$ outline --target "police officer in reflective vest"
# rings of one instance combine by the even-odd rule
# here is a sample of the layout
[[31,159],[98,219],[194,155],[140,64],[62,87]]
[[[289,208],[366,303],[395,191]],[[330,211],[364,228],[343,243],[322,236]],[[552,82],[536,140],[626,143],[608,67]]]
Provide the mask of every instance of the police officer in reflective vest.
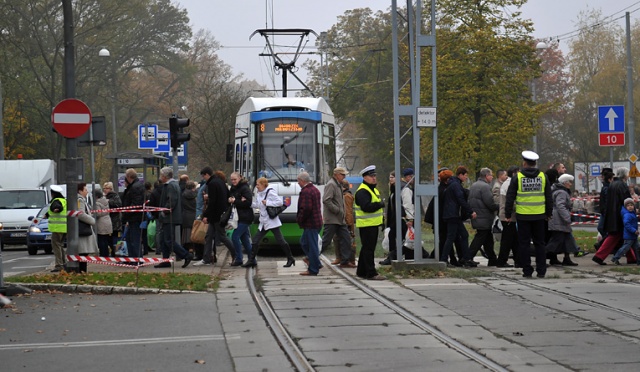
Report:
[[66,261],[64,246],[64,241],[67,230],[67,203],[65,198],[62,193],[63,191],[62,187],[57,185],[51,185],[51,195],[52,201],[47,212],[48,220],[48,228],[51,233],[51,240],[52,248],[55,258],[55,268],[50,272],[58,272],[64,269],[64,265]]
[[375,266],[374,257],[378,236],[379,227],[383,224],[383,214],[384,202],[381,200],[379,191],[376,188],[377,181],[376,174],[376,168],[373,164],[360,171],[363,178],[363,182],[356,192],[354,205],[355,213],[356,225],[359,229],[361,244],[362,245],[357,266],[356,275],[362,278],[372,280],[384,280],[385,278],[377,273]]
[[[542,278],[546,275],[545,228],[544,220],[551,218],[553,206],[551,192],[551,186],[544,173],[535,166],[539,156],[534,151],[522,151],[523,165],[522,170],[513,176],[506,195],[505,212],[506,216],[511,216],[515,205],[515,209],[518,233],[518,241],[524,278],[531,277],[533,272],[530,254],[530,245],[532,240],[535,248],[536,266],[537,277]],[[506,221],[511,222],[510,217]]]

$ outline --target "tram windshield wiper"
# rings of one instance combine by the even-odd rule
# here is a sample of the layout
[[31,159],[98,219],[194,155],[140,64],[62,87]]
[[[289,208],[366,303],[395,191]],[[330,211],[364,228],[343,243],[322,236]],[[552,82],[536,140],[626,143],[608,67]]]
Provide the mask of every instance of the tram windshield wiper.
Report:
[[264,163],[268,168],[268,169],[272,171],[283,185],[287,187],[291,185],[290,184],[275,168],[275,167],[268,162],[264,156],[263,155],[262,159]]

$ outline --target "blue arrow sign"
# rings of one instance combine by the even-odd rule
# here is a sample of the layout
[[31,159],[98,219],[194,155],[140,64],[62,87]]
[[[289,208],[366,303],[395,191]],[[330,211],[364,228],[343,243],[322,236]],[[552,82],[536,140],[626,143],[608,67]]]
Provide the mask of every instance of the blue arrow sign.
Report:
[[157,136],[158,128],[156,124],[139,124],[138,127],[138,149],[155,149],[157,146]]
[[598,106],[598,124],[600,133],[617,132],[625,132],[624,115],[624,106],[620,105],[614,106]]
[[168,153],[170,150],[170,131],[166,130],[158,130],[157,137],[157,146],[153,151],[154,154],[159,153]]

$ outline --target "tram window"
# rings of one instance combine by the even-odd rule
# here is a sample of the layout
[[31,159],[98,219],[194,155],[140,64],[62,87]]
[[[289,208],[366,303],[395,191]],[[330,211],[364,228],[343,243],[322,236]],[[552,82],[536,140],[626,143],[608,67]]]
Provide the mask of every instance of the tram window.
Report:
[[314,154],[314,131],[315,123],[299,119],[275,119],[265,121],[258,124],[258,136],[259,152],[256,158],[259,162],[258,167],[259,172],[258,176],[265,176],[271,181],[280,181],[280,177],[288,181],[295,181],[300,171],[306,171],[314,178],[316,158]]

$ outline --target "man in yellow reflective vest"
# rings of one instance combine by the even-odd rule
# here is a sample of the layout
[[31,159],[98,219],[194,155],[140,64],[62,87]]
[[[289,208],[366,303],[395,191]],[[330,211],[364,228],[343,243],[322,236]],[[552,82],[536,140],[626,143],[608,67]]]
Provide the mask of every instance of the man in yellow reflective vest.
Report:
[[[505,216],[511,216],[515,205],[515,209],[518,234],[518,242],[523,273],[523,277],[528,278],[532,276],[534,270],[531,264],[530,249],[531,240],[535,248],[537,278],[544,278],[546,273],[545,228],[545,220],[551,218],[553,206],[551,192],[551,185],[545,174],[536,167],[536,163],[540,156],[532,151],[522,151],[523,167],[518,173],[513,176],[506,195]],[[507,217],[506,221],[511,223],[511,218]]]
[[51,233],[51,242],[52,248],[55,258],[55,268],[50,272],[58,272],[64,269],[66,258],[64,246],[64,240],[66,236],[67,228],[67,205],[66,200],[62,193],[63,191],[62,187],[55,185],[51,185],[51,195],[52,201],[47,212],[48,218],[48,228]]
[[361,249],[357,266],[356,275],[362,278],[370,280],[383,280],[386,278],[378,274],[375,267],[375,250],[378,238],[378,232],[380,227],[383,223],[383,212],[384,204],[376,187],[377,181],[376,168],[373,164],[363,169],[361,173],[363,180],[355,195],[355,213],[356,225],[359,229],[361,244]]

